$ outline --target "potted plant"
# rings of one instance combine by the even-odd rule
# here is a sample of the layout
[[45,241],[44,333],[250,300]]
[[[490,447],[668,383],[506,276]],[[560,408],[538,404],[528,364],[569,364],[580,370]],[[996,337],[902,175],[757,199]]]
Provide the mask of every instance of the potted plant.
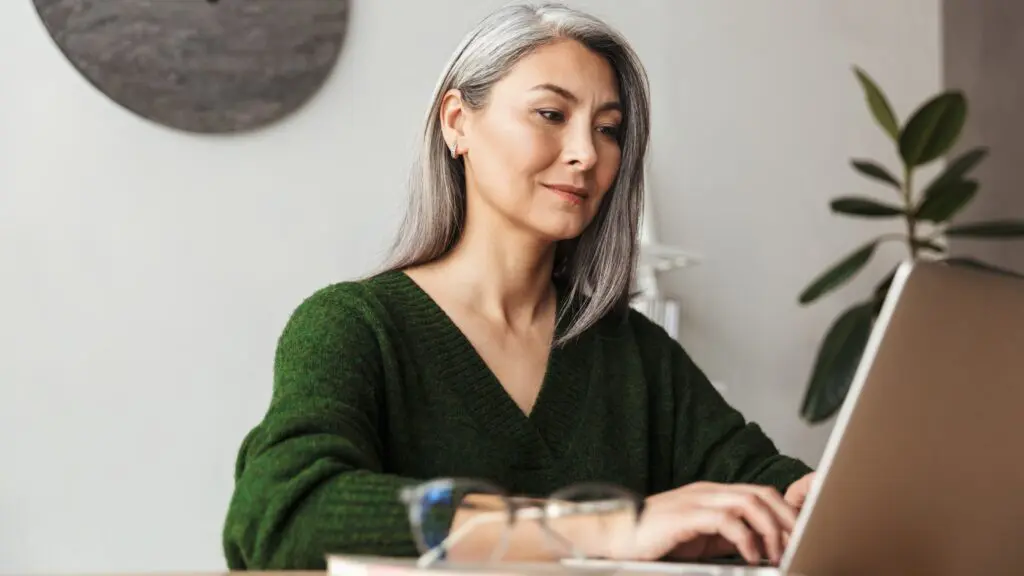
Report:
[[[909,258],[939,260],[952,265],[969,266],[1007,274],[1017,274],[971,257],[953,257],[948,254],[948,238],[1003,239],[1024,237],[1024,220],[1004,219],[979,222],[953,222],[954,218],[978,193],[980,183],[969,174],[989,153],[985,146],[971,149],[950,160],[938,175],[921,187],[915,180],[916,171],[944,156],[958,140],[967,117],[967,103],[963,92],[955,90],[944,91],[922,104],[901,124],[883,92],[869,75],[855,66],[854,71],[874,120],[896,147],[901,165],[897,173],[871,159],[855,158],[851,163],[854,170],[886,190],[890,198],[882,200],[865,196],[841,196],[830,201],[831,211],[845,217],[902,220],[903,232],[877,236],[858,247],[811,281],[798,297],[800,305],[809,305],[849,281],[870,261],[880,244],[891,241],[901,242],[906,246]],[[801,407],[801,417],[814,425],[833,416],[843,403],[873,327],[896,271],[892,271],[880,279],[873,291],[851,305],[832,322],[819,346]]]

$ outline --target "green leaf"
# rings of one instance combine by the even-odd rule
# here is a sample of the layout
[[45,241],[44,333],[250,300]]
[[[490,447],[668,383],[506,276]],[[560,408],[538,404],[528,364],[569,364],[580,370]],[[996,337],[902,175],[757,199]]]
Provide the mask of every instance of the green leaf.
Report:
[[976,195],[978,188],[978,182],[971,180],[958,180],[948,185],[934,190],[932,194],[923,198],[916,211],[915,215],[918,220],[940,223],[947,221],[966,206]]
[[952,265],[967,267],[989,272],[1015,277],[1024,279],[1024,275],[1014,271],[984,262],[975,258],[974,257],[951,257],[941,260],[945,263]]
[[875,316],[874,310],[875,302],[872,300],[854,305],[841,314],[832,324],[819,348],[808,387],[806,391],[801,410],[802,418],[811,423],[820,423],[833,416],[842,405],[848,393],[852,381],[858,367],[871,332]]
[[943,172],[934,179],[925,189],[923,195],[926,197],[937,192],[940,189],[953,184],[959,181],[983,159],[988,154],[988,149],[984,147],[977,147],[961,155],[949,163]]
[[870,160],[855,159],[850,162],[854,169],[863,174],[869,177],[886,183],[894,187],[898,190],[902,189],[900,182],[884,167],[877,163]]
[[978,222],[953,225],[945,229],[946,236],[978,238],[1013,238],[1024,237],[1024,220],[991,220],[993,221]]
[[898,265],[878,283],[874,289],[873,300],[874,301],[873,312],[876,316],[880,312],[896,274],[899,269],[899,265]]
[[840,286],[852,277],[869,261],[877,246],[879,240],[873,240],[847,256],[817,278],[803,291],[799,297],[800,304],[808,304]]
[[874,291],[874,295],[875,299],[884,299],[900,267],[896,266],[892,271],[883,278],[883,280],[878,283]]
[[923,105],[911,116],[899,137],[899,147],[901,156],[908,167],[915,167],[931,162],[949,150],[959,136],[966,119],[967,111],[966,99],[960,91],[949,91],[936,96]]
[[897,142],[899,135],[898,121],[886,97],[882,91],[868,74],[858,67],[854,67],[854,71],[863,90],[869,107],[876,121],[893,140]]
[[878,202],[870,198],[856,197],[841,197],[833,200],[830,205],[832,210],[835,212],[849,215],[875,218],[884,217],[901,216],[905,213],[902,208],[895,206]]

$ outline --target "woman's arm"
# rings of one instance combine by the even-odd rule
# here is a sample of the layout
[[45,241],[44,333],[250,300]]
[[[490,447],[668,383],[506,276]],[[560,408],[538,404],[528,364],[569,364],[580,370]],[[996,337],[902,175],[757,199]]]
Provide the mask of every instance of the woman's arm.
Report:
[[381,442],[377,428],[379,389],[384,377],[380,346],[356,285],[341,284],[323,289],[306,300],[294,311],[279,340],[275,357],[273,397],[263,420],[245,437],[237,459],[234,490],[223,531],[224,552],[230,569],[324,569],[327,553],[347,553],[407,556],[417,553],[410,533],[405,507],[398,499],[400,488],[416,480],[382,473]]
[[676,398],[676,427],[674,453],[674,478],[676,486],[700,480],[725,483],[745,483],[772,486],[782,494],[794,482],[811,472],[811,468],[799,460],[780,454],[775,445],[756,423],[748,422],[741,413],[727,403],[679,344],[673,342],[671,348],[671,369]]

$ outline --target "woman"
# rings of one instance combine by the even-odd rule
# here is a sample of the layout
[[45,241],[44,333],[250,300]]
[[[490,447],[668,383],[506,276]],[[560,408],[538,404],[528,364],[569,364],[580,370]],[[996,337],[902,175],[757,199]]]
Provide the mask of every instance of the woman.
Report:
[[[594,554],[640,559],[697,558],[738,553],[749,561],[778,561],[811,478],[808,466],[779,454],[768,438],[723,401],[681,347],[656,325],[628,308],[643,190],[643,165],[649,130],[646,76],[629,45],[601,21],[562,6],[512,6],[494,13],[468,35],[443,74],[427,118],[418,179],[390,265],[370,278],[324,287],[300,304],[282,333],[276,355],[273,399],[263,421],[246,436],[237,459],[236,486],[223,534],[230,568],[320,568],[327,552],[404,556],[417,554],[400,489],[434,477],[481,477],[516,494],[542,496],[574,482],[601,481],[629,488],[647,498],[631,546],[591,540],[587,545]],[[506,557],[526,560],[544,552],[522,535]],[[464,549],[487,549],[493,536],[483,531],[469,537]]]

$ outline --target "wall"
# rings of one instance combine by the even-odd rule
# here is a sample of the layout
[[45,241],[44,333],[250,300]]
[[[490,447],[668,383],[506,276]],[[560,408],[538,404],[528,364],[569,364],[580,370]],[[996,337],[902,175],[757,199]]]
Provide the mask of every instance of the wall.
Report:
[[[0,405],[0,573],[211,570],[223,567],[219,539],[237,443],[267,406],[274,341],[295,304],[319,286],[363,272],[378,260],[398,220],[412,143],[437,74],[464,31],[497,1],[443,0],[354,2],[350,33],[336,72],[312,105],[280,125],[240,138],[201,138],[163,129],[121,110],[86,84],[49,41],[28,0],[0,3],[0,48],[11,57],[3,76],[0,141],[0,377],[6,397]],[[634,40],[652,75],[655,127],[651,173],[662,239],[702,253],[707,263],[664,280],[686,307],[682,339],[710,375],[728,385],[730,399],[769,430],[783,448],[816,463],[828,426],[810,429],[795,417],[814,349],[830,319],[868,280],[809,310],[797,309],[796,294],[811,277],[874,229],[862,223],[838,220],[827,213],[828,198],[863,186],[846,164],[851,155],[883,156],[888,150],[868,117],[848,66],[862,63],[884,84],[900,111],[940,86],[937,0],[762,3],[593,0],[575,3],[607,17]]]
[[[943,0],[943,19],[944,81],[947,88],[964,90],[969,104],[968,122],[954,154],[982,144],[990,148],[989,156],[975,173],[981,185],[980,193],[959,218],[964,221],[1006,218],[1024,218],[1024,194],[1021,190],[1024,174],[1019,158],[1024,148],[1024,80],[1020,63],[1024,57],[1024,4],[991,0]],[[954,251],[978,256],[990,262],[1024,272],[1024,242],[961,241],[950,244]]]

